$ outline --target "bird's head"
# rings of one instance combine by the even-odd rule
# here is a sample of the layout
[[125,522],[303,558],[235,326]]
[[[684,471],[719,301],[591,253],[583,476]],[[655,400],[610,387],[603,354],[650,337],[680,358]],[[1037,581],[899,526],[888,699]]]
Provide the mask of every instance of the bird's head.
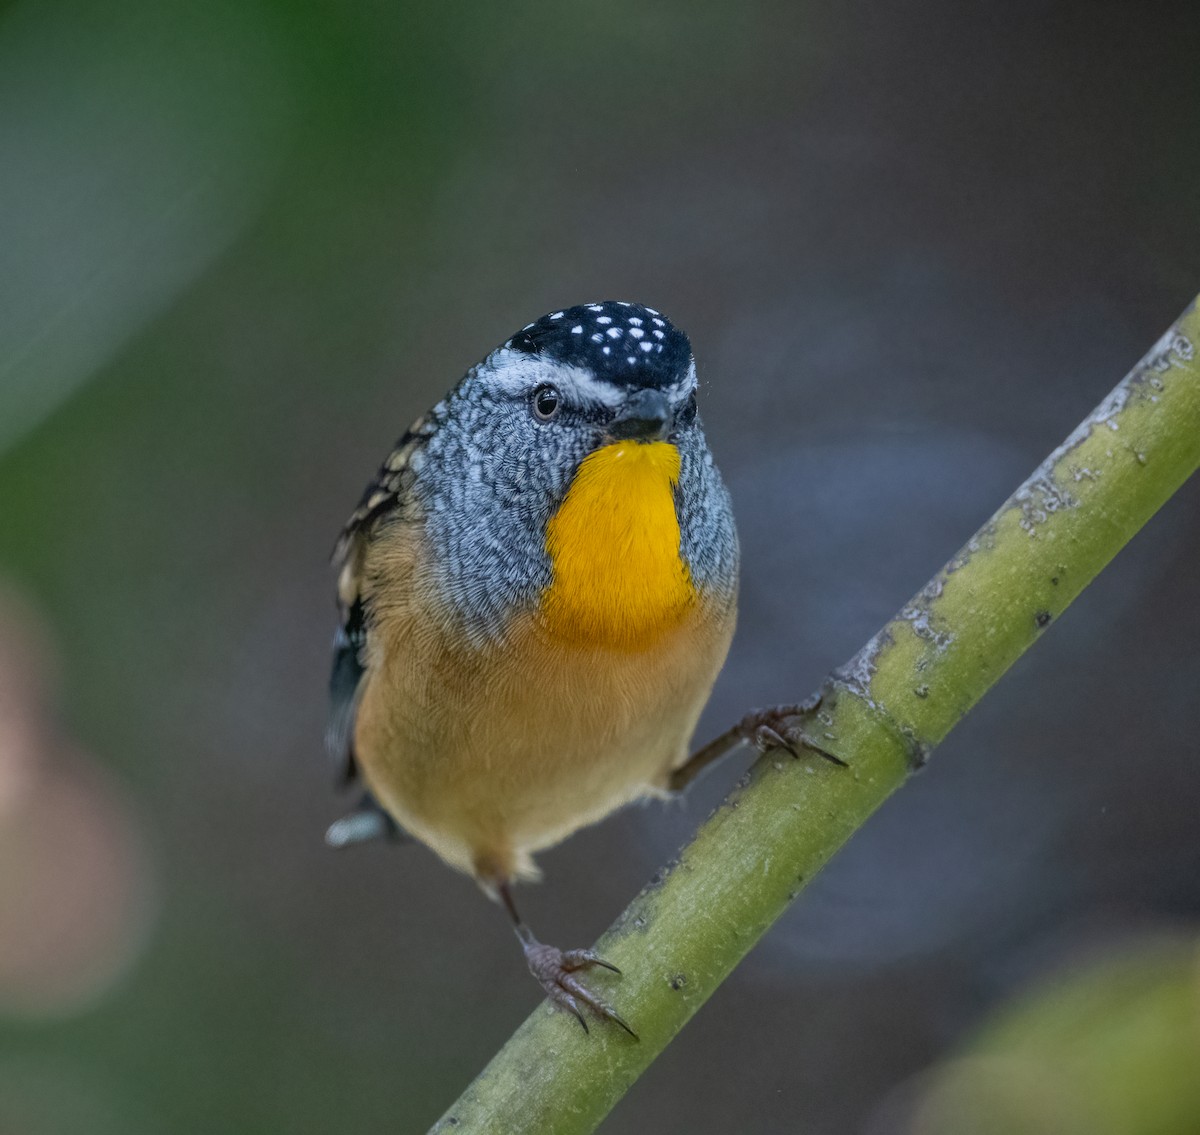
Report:
[[575,306],[552,312],[521,329],[488,357],[483,369],[491,395],[526,407],[526,429],[538,434],[537,447],[572,456],[576,463],[594,449],[620,442],[672,442],[696,423],[696,374],[688,337],[657,311],[638,304],[610,301]]

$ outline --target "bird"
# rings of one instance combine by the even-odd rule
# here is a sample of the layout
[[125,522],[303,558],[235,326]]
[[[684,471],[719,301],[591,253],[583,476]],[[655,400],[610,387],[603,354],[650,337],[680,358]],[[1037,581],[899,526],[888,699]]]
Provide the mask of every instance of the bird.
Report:
[[689,338],[658,310],[632,302],[603,301],[558,309],[524,326],[471,368],[444,398],[405,432],[372,479],[338,538],[333,556],[340,621],[334,639],[327,746],[343,780],[364,790],[358,808],[329,827],[327,842],[338,847],[382,836],[419,840],[507,909],[530,971],[550,998],[588,1028],[581,1006],[634,1034],[632,1027],[583,980],[589,967],[616,968],[589,949],[561,950],[538,940],[518,913],[512,886],[540,877],[533,856],[629,803],[679,792],[702,768],[743,740],[795,750],[786,707],[754,713],[691,757],[690,740],[728,651],[736,620],[740,552],[730,497],[708,447],[698,411],[696,366]]

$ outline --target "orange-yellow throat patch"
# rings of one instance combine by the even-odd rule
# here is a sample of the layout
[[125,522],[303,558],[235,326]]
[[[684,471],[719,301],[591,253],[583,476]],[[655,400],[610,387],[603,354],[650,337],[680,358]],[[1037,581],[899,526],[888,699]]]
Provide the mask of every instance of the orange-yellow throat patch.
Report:
[[559,637],[580,643],[635,650],[646,648],[679,623],[696,597],[687,567],[680,557],[680,531],[672,492],[680,471],[679,450],[671,443],[628,441],[603,446],[583,460],[563,503],[548,524],[546,544],[553,568],[552,581],[544,596],[544,611],[548,626]]

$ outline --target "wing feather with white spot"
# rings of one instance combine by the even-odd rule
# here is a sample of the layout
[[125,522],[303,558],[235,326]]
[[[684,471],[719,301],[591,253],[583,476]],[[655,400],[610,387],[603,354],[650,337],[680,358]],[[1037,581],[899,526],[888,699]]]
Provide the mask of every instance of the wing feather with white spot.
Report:
[[330,690],[330,708],[325,744],[343,782],[351,782],[357,774],[353,745],[354,725],[364,672],[370,625],[370,613],[363,592],[363,570],[367,543],[380,524],[405,509],[413,476],[411,460],[435,429],[434,413],[417,420],[398,442],[364,491],[358,505],[344,527],[333,550],[332,561],[338,573],[338,602],[341,619],[334,637]]

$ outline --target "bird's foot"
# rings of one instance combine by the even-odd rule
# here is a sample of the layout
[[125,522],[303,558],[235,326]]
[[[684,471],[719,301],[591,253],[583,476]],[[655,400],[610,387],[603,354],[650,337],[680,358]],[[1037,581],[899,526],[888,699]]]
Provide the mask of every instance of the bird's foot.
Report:
[[782,748],[798,759],[801,748],[810,750],[839,767],[848,767],[847,762],[818,744],[805,730],[804,724],[821,704],[820,694],[802,703],[793,705],[782,705],[751,711],[738,723],[737,730],[744,739],[752,744],[761,752]]
[[620,970],[588,949],[561,950],[531,938],[523,943],[525,956],[530,972],[541,985],[552,1002],[572,1013],[586,1032],[590,1030],[580,1004],[587,1005],[599,1018],[613,1021],[636,1040],[638,1036],[614,1008],[594,993],[575,974],[591,966],[599,966],[619,974]]

